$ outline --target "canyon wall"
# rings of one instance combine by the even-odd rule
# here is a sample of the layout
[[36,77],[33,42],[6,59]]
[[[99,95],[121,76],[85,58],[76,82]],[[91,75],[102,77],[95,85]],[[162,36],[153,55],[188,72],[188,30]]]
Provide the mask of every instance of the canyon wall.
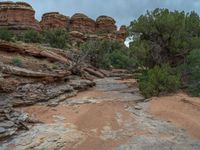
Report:
[[19,2],[13,3],[15,2],[6,1],[8,2],[0,2],[0,27],[5,27],[14,30],[24,30],[33,29],[39,31],[46,29],[57,28],[61,28],[66,29],[69,33],[71,37],[75,42],[80,43],[92,39],[103,39],[116,40],[120,42],[124,42],[127,36],[126,32],[126,28],[127,27],[123,26],[117,31],[116,21],[112,17],[106,16],[99,16],[96,21],[81,13],[74,14],[71,18],[67,16],[63,15],[58,12],[53,12],[45,13],[42,17],[41,21],[39,23],[35,18],[35,12],[31,5],[27,3],[23,2]]

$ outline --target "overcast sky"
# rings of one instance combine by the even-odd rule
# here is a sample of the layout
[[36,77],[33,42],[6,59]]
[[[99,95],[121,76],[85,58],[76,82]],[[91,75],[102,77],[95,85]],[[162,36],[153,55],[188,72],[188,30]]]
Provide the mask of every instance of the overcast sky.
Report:
[[[36,11],[36,17],[39,21],[40,20],[43,13],[53,11],[58,11],[63,14],[69,16],[70,16],[77,12],[81,12],[84,13],[90,17],[94,19],[99,16],[102,15],[108,15],[114,17],[117,22],[118,26],[123,24],[127,25],[133,20],[137,18],[142,14],[143,14],[148,10],[152,10],[159,7],[160,8],[168,8],[172,10],[179,10],[190,11],[194,10],[198,13],[200,14],[200,0],[21,0],[19,1],[24,1],[30,3]],[[4,1],[5,0],[0,0],[0,1]],[[16,1],[18,0],[13,0]]]

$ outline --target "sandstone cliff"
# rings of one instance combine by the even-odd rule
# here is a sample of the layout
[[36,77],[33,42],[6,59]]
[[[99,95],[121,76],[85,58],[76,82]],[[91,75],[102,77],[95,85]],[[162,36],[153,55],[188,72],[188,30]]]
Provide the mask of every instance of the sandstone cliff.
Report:
[[108,16],[99,16],[96,20],[97,32],[104,33],[115,33],[117,30],[117,26],[115,25],[116,21],[112,18]]
[[11,2],[0,2],[0,27],[6,27],[10,29],[19,30],[34,29],[39,31],[41,29],[39,24],[37,20],[35,19],[34,14],[35,16],[35,12],[32,7],[32,6],[24,2],[15,2],[17,3]]
[[123,25],[123,27],[122,25],[117,33],[117,38],[116,36],[117,40],[117,41],[124,42],[125,38],[126,40],[127,34],[127,30],[125,25]]
[[57,28],[67,28],[65,29],[69,28],[69,17],[63,15],[58,12],[49,12],[51,13],[47,13],[43,14],[42,19],[40,23],[40,25],[42,29]]
[[100,39],[115,40],[120,42],[124,42],[127,36],[126,31],[126,27],[122,26],[118,32],[117,30],[116,21],[112,17],[106,16],[99,16],[95,21],[84,14],[78,13],[74,14],[71,18],[67,16],[63,15],[58,12],[53,12],[45,13],[42,17],[40,24],[35,18],[35,12],[31,5],[27,3],[21,2],[0,2],[0,27],[6,27],[10,29],[18,31],[19,30],[36,29],[34,30],[40,31],[41,29],[62,28],[67,30],[73,41],[71,45],[78,45],[88,40]]
[[77,13],[73,15],[70,20],[70,30],[73,31],[78,31],[84,33],[95,33],[95,21],[90,18],[89,17],[85,15],[80,13]]

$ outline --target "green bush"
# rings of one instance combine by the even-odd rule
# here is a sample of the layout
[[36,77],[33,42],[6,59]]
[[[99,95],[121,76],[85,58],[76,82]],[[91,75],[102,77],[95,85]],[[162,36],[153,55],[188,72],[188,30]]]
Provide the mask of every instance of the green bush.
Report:
[[135,59],[131,58],[128,53],[128,50],[124,51],[126,50],[117,50],[113,52],[112,52],[109,57],[110,59],[111,65],[115,68],[121,68],[128,69],[132,69],[136,66],[136,62]]
[[187,58],[188,62],[187,63],[187,69],[186,67],[188,74],[188,89],[189,93],[193,95],[194,96],[200,96],[200,49],[195,49],[191,51]]
[[99,40],[95,40],[93,41],[89,41],[85,43],[81,46],[81,48],[83,55],[86,55],[86,60],[94,66],[100,68],[108,69],[112,66],[116,68],[131,68],[136,63],[130,57],[129,53],[129,49],[124,46],[124,45],[120,43],[115,41]]
[[13,57],[11,61],[12,64],[19,67],[22,66],[22,62],[20,58],[18,57]]
[[153,11],[147,11],[146,15],[142,15],[136,20],[132,21],[128,28],[129,34],[132,38],[133,36],[133,41],[130,46],[133,52],[136,57],[140,62],[139,64],[152,68],[156,65],[162,65],[163,63],[167,63],[174,66],[178,65],[184,61],[184,59],[187,55],[188,51],[194,48],[200,48],[199,40],[200,30],[199,26],[200,22],[200,19],[197,13],[194,12],[188,13],[176,11],[171,11],[167,9],[156,9]]
[[19,40],[21,40],[27,43],[42,43],[43,41],[43,39],[42,35],[38,32],[34,30],[30,30],[26,31],[20,38],[19,36]]
[[0,39],[2,40],[9,41],[13,41],[14,34],[12,32],[5,28],[0,28]]
[[172,92],[176,91],[180,86],[180,75],[179,75],[176,73],[174,73],[174,70],[167,65],[164,65],[160,67],[159,66],[155,66],[155,67],[144,72],[143,73],[140,77],[139,80],[139,87],[143,95],[147,98],[151,97],[152,96],[157,96],[161,94]]
[[110,65],[109,55],[110,51],[112,51],[110,43],[107,41],[103,41],[95,40],[93,41],[89,41],[85,43],[82,45],[81,46],[81,50],[84,56],[85,54],[86,58],[86,61],[94,66],[98,68],[109,68],[111,64]]
[[43,33],[42,33],[44,37],[46,43],[49,43],[51,47],[60,48],[62,49],[67,47],[68,45],[69,40],[69,36],[66,30],[58,28],[54,29],[51,29],[43,31]]

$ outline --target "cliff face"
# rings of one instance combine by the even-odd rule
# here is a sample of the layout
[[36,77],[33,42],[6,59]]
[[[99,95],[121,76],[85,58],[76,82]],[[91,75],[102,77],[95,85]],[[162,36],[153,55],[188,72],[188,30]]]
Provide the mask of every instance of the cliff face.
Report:
[[123,25],[123,27],[122,25],[117,33],[117,38],[116,36],[117,40],[117,41],[124,42],[125,38],[126,40],[127,34],[127,30],[125,25]]
[[77,13],[73,15],[70,20],[70,30],[73,31],[78,31],[84,33],[95,33],[95,25],[96,27],[95,21],[90,18],[89,17],[85,15],[80,13]]
[[41,19],[40,25],[42,29],[57,28],[68,28],[69,26],[69,20],[70,18],[61,14],[60,14],[57,12],[51,12],[49,13],[45,13],[42,17],[42,21]]
[[40,26],[38,22],[35,18],[35,16],[34,18],[35,12],[32,7],[28,4],[24,2],[15,2],[17,3],[11,2],[0,2],[0,27],[6,27],[10,29],[19,30],[34,29],[39,31],[40,30],[41,30]]
[[0,2],[0,27],[6,27],[13,30],[21,30],[34,29],[38,31],[42,30],[40,29],[61,28],[65,29],[70,32],[69,33],[71,37],[72,40],[74,40],[73,45],[76,43],[79,44],[85,41],[92,39],[101,39],[116,40],[120,42],[124,42],[126,38],[127,34],[126,33],[126,27],[122,26],[118,32],[117,29],[116,22],[112,17],[106,16],[99,16],[95,21],[84,14],[80,13],[78,13],[74,14],[71,18],[61,14],[57,12],[53,12],[45,13],[42,17],[42,21],[41,19],[40,24],[35,18],[35,12],[31,5],[28,4],[23,2]]
[[97,32],[102,33],[115,33],[117,30],[117,26],[115,25],[116,21],[112,18],[108,16],[101,16],[97,18],[96,21]]

